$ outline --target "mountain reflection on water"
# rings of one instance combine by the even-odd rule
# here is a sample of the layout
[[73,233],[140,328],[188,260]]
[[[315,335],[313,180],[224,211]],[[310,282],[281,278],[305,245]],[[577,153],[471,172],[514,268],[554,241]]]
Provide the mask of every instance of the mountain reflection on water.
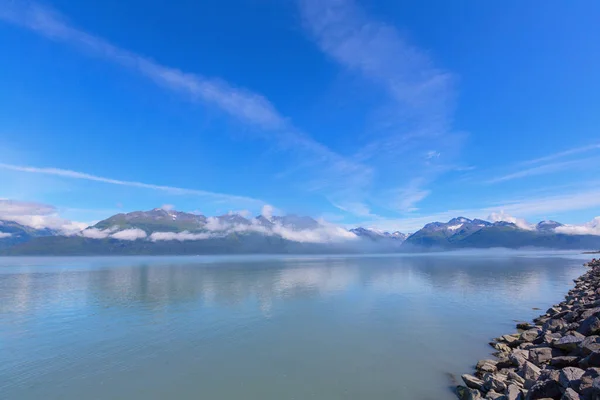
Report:
[[238,257],[0,258],[0,336],[6,349],[0,354],[0,390],[11,398],[93,398],[197,398],[198,393],[210,398],[358,398],[449,398],[447,375],[467,372],[473,362],[491,352],[485,343],[492,337],[514,330],[514,319],[531,319],[537,312],[532,307],[545,307],[560,300],[572,284],[571,279],[583,273],[582,257],[572,254],[531,254],[482,252],[474,254],[342,257]]

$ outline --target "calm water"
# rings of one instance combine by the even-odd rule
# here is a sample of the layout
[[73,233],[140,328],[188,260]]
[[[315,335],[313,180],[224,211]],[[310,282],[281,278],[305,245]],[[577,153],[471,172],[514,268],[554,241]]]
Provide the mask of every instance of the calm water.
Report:
[[315,399],[452,399],[450,373],[459,376],[491,352],[486,344],[489,338],[514,331],[514,319],[528,320],[540,313],[532,307],[546,307],[560,300],[572,285],[571,280],[585,271],[581,264],[586,257],[567,253],[540,255],[476,253],[417,256],[311,257],[73,258],[0,258],[0,399],[258,399],[262,400]]

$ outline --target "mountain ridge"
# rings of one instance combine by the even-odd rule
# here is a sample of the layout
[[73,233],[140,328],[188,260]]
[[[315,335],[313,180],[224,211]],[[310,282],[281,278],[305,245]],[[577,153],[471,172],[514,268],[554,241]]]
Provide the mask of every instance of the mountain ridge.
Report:
[[230,213],[218,216],[210,216],[156,208],[151,210],[116,214],[89,227],[74,235],[67,236],[51,230],[37,230],[11,221],[0,221],[0,253],[6,254],[179,254],[259,253],[322,252],[390,252],[452,250],[456,249],[502,247],[510,248],[535,247],[565,249],[590,249],[600,248],[600,236],[587,234],[567,234],[558,231],[566,226],[556,221],[543,221],[531,226],[508,221],[488,221],[463,217],[452,218],[447,222],[430,222],[412,234],[395,231],[391,232],[362,227],[347,229],[305,216],[296,215],[247,217],[238,213]]

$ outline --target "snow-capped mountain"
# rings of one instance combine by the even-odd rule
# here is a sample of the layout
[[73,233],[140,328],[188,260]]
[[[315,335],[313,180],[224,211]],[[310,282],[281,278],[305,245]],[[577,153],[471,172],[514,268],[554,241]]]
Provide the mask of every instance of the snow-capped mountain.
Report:
[[540,232],[553,232],[559,227],[563,226],[563,224],[555,221],[549,220],[539,222],[536,226],[536,230]]
[[37,229],[23,225],[13,221],[0,220],[0,249],[5,248],[20,243],[26,242],[34,238],[39,237],[56,235],[57,233],[50,229]]
[[354,234],[359,237],[366,238],[373,240],[392,239],[402,242],[406,239],[408,235],[398,231],[390,233],[390,232],[360,227],[349,230]]
[[568,249],[600,249],[600,217],[585,225],[564,225],[555,221],[543,221],[535,225],[530,225],[521,220],[507,218],[496,222],[458,217],[445,222],[431,222],[413,234],[406,234],[399,231],[390,232],[372,228],[358,227],[350,230],[305,216],[294,215],[276,216],[257,215],[254,219],[234,212],[213,217],[161,208],[118,214],[99,222],[75,235],[67,236],[48,230],[38,230],[20,225],[14,222],[0,221],[0,249],[7,254],[169,254],[323,252],[388,252],[435,249],[504,247],[510,248],[533,247]]
[[561,249],[574,248],[592,249],[600,246],[600,236],[593,234],[593,230],[587,226],[579,226],[572,228],[555,221],[543,221],[534,226],[507,221],[490,222],[479,219],[472,220],[462,217],[451,219],[448,223],[436,222],[428,224],[407,239],[405,245],[420,248],[438,248],[442,249],[455,248],[472,248],[505,247],[509,248],[532,247],[555,248]]

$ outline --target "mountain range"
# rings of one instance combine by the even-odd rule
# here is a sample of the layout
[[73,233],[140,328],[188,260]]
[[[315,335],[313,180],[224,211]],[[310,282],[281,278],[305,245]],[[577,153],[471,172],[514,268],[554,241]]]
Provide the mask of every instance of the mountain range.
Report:
[[80,255],[155,254],[292,253],[388,252],[449,250],[453,249],[502,247],[511,248],[600,249],[600,235],[570,233],[564,224],[554,221],[544,221],[532,226],[503,221],[491,222],[482,219],[454,218],[447,222],[434,222],[411,234],[399,232],[388,232],[362,227],[347,229],[308,217],[299,215],[271,216],[260,215],[253,218],[234,213],[214,217],[159,208],[148,211],[139,211],[118,214],[97,223],[74,235],[66,235],[47,229],[36,229],[11,221],[0,221],[0,255]]

